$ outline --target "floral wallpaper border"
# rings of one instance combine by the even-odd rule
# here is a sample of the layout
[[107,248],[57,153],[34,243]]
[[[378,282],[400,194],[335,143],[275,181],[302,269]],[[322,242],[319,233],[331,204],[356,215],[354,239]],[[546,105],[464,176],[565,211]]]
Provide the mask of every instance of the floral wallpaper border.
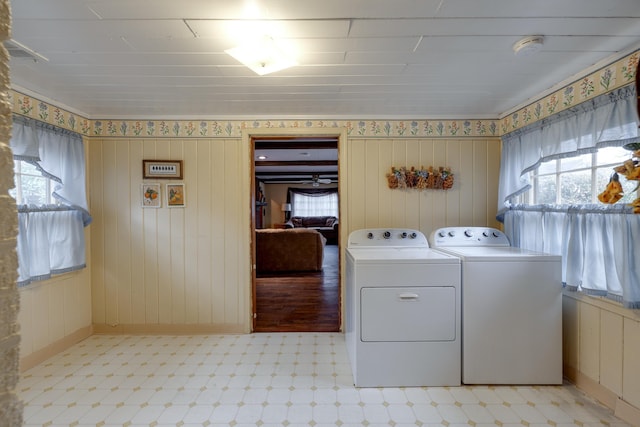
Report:
[[278,128],[284,129],[301,128],[346,128],[349,136],[353,138],[378,137],[497,137],[571,107],[607,92],[634,82],[640,55],[637,51],[547,96],[540,99],[501,119],[489,120],[482,119],[452,120],[272,120],[239,121],[193,120],[91,120],[16,91],[10,91],[11,103],[15,113],[33,118],[92,137],[148,137],[209,138],[213,137],[240,138],[243,129],[255,129]]
[[636,72],[640,57],[640,50],[629,55],[541,99],[503,118],[500,122],[500,134],[502,135],[574,106],[602,94],[635,82]]

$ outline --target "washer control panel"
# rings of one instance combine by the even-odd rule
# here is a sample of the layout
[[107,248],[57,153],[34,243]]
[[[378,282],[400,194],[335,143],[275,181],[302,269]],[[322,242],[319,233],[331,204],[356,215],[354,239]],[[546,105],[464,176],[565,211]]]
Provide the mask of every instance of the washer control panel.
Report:
[[511,246],[507,237],[502,231],[494,228],[482,227],[447,227],[438,229],[431,233],[429,240],[431,247],[474,246]]
[[376,247],[390,247],[394,246],[411,247],[428,247],[428,241],[425,235],[418,230],[410,229],[386,228],[377,228],[373,229],[362,229],[353,231],[349,236],[348,243],[348,247],[365,247],[369,246]]

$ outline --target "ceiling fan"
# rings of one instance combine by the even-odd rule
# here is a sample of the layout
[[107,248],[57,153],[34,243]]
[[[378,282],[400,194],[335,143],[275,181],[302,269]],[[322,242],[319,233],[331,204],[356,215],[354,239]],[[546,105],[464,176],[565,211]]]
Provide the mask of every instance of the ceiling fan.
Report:
[[321,184],[329,184],[332,182],[331,179],[327,179],[321,178],[320,179],[319,174],[313,174],[311,180],[309,181],[304,181],[301,183],[306,184],[312,184],[312,186],[317,187]]

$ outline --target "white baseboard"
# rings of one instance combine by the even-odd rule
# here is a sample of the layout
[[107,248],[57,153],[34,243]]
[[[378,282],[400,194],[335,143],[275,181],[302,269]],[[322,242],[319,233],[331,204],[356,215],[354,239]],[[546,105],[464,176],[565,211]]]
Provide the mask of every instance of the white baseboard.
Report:
[[243,325],[233,324],[120,324],[116,325],[98,324],[93,324],[93,330],[95,334],[119,334],[140,335],[144,334],[153,335],[190,335],[213,334],[242,334],[249,333]]
[[600,384],[596,381],[588,377],[582,373],[572,368],[565,366],[564,369],[565,378],[576,385],[576,387],[591,397],[595,399],[613,411],[615,416],[634,427],[640,427],[640,409],[625,401],[615,393]]
[[79,342],[87,338],[93,334],[93,330],[92,326],[87,326],[76,331],[55,342],[20,359],[20,371],[23,372],[43,362],[49,358],[59,353],[64,351]]

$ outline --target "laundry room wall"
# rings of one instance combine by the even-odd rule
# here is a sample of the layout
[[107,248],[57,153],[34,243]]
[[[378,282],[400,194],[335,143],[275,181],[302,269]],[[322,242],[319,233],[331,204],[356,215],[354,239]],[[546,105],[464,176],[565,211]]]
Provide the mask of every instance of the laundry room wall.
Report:
[[[426,234],[439,227],[465,225],[498,227],[496,219],[498,178],[500,159],[500,140],[496,138],[432,138],[420,139],[404,138],[382,139],[354,139],[347,146],[347,184],[349,197],[343,201],[348,209],[349,229],[381,227],[406,227],[418,229]],[[389,189],[387,177],[392,167],[425,168],[449,167],[454,175],[454,187],[448,190]]]
[[615,411],[616,415],[634,426],[640,426],[640,314],[637,310],[623,309],[619,303],[603,298],[587,296],[574,292],[566,292],[563,299],[563,345],[564,374],[571,382]]
[[[90,181],[90,207],[93,217],[91,255],[92,264],[91,289],[93,326],[98,332],[147,331],[197,332],[201,331],[248,332],[250,325],[250,152],[239,138],[93,138],[90,143],[89,167]],[[433,227],[464,224],[496,225],[495,218],[500,141],[496,138],[421,139],[401,138],[346,139],[339,160],[348,166],[341,171],[341,188],[347,190],[342,199],[341,233],[344,240],[351,230],[364,227],[414,227],[428,234]],[[142,161],[146,159],[183,159],[186,208],[167,208],[164,195],[162,208],[141,208]],[[452,190],[390,190],[385,176],[392,166],[450,166],[456,177]],[[165,181],[143,180],[161,183],[163,193]]]
[[[249,155],[238,139],[214,138],[191,139],[171,138],[94,138],[90,144],[89,166],[90,184],[90,207],[93,218],[91,255],[92,263],[91,293],[94,328],[100,332],[248,332],[249,319],[248,302],[250,295],[250,262]],[[162,159],[183,160],[183,180],[142,179],[142,159]],[[142,208],[142,182],[161,184],[161,206],[157,208]],[[185,207],[171,208],[167,206],[166,184],[185,183]]]

